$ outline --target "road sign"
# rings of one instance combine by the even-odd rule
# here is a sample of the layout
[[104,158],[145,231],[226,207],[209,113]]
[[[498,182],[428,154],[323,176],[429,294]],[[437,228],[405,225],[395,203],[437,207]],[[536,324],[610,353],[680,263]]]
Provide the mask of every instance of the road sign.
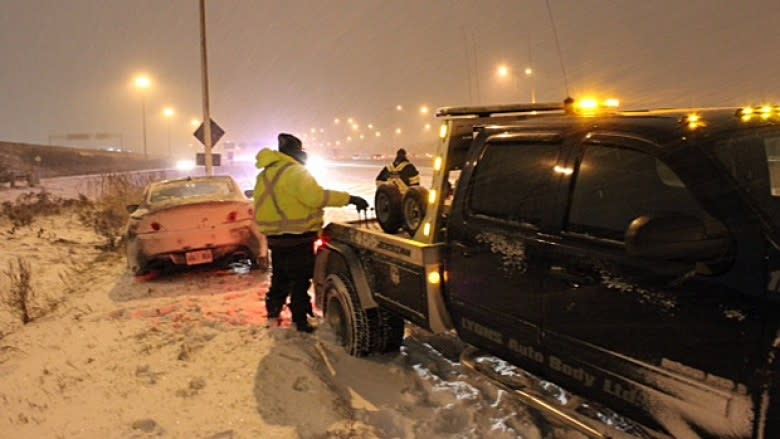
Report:
[[[225,133],[223,129],[219,126],[211,118],[210,122],[211,134],[212,141],[211,146],[213,147],[218,141]],[[201,143],[205,145],[204,124],[205,123],[201,123],[197,130],[193,134]]]
[[[199,166],[205,166],[205,153],[196,153],[196,165]],[[212,166],[220,166],[221,164],[221,155],[219,154],[211,154],[212,156]]]

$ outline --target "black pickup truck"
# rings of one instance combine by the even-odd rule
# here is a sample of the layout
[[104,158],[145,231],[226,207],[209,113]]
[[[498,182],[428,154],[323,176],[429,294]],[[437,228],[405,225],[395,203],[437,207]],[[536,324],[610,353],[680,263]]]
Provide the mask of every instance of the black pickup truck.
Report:
[[[777,359],[780,340],[780,107],[762,107],[601,112],[569,100],[565,103],[446,108],[437,112],[443,121],[426,216],[414,236],[389,235],[370,222],[336,223],[326,226],[315,269],[315,299],[347,350],[355,356],[398,349],[403,341],[405,321],[436,333],[454,330],[464,341],[591,401],[609,407],[640,427],[631,434],[647,437],[679,437],[780,438],[780,370]],[[590,436],[609,437],[614,433],[565,408],[557,414],[576,423]]]

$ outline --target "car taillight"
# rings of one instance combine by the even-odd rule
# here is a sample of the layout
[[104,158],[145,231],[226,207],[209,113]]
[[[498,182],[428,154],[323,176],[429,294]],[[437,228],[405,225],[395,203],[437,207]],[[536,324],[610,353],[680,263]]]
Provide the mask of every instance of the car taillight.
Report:
[[161,229],[161,225],[159,224],[160,223],[154,222],[150,224],[151,229],[156,232],[157,231],[158,231]]
[[324,247],[326,243],[325,239],[321,237],[314,241],[314,252],[317,253],[318,253],[320,249]]
[[233,222],[237,220],[238,214],[236,211],[232,211],[228,214],[227,219],[228,222]]

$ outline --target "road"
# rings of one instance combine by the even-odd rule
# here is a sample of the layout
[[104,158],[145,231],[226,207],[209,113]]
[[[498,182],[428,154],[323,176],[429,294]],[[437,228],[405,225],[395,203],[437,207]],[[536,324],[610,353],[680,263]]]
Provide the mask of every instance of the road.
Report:
[[[310,164],[310,170],[324,188],[329,189],[346,191],[353,195],[363,196],[373,207],[375,187],[374,179],[384,164],[383,162],[351,161],[324,161]],[[94,174],[90,175],[59,177],[42,179],[40,188],[62,198],[76,198],[81,194],[94,198],[107,174]],[[253,163],[236,163],[215,168],[215,175],[231,175],[244,190],[253,188],[258,170]],[[172,169],[163,169],[123,173],[124,175],[137,176],[141,179],[168,179],[189,176],[204,175],[204,168],[197,168],[191,171],[183,171]],[[357,214],[352,207],[326,209],[325,217],[326,222],[358,219]],[[13,201],[21,194],[39,189],[24,187],[11,188],[3,187],[0,191],[0,201]],[[421,175],[421,181],[424,186],[429,186],[432,175],[432,168],[418,165]]]

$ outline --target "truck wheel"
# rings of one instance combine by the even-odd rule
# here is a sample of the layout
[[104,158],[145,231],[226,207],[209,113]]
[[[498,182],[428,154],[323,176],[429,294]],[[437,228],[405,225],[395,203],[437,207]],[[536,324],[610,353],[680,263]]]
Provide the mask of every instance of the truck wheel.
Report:
[[339,339],[341,344],[350,355],[359,357],[364,356],[371,352],[368,317],[365,310],[361,307],[356,291],[350,282],[341,276],[337,275],[328,276],[326,290],[324,316],[327,322],[333,329]]
[[403,318],[380,307],[374,310],[370,310],[368,315],[371,328],[372,339],[371,342],[371,351],[378,353],[397,352],[402,345],[404,333],[404,322]]
[[403,227],[409,234],[413,236],[422,223],[425,216],[428,196],[428,190],[420,186],[412,186],[406,193],[403,198],[402,208],[403,216]]
[[403,220],[402,215],[402,197],[399,188],[395,185],[391,183],[386,183],[378,186],[375,196],[375,201],[374,205],[376,210],[376,216],[383,230],[388,233],[395,233],[402,225]]

